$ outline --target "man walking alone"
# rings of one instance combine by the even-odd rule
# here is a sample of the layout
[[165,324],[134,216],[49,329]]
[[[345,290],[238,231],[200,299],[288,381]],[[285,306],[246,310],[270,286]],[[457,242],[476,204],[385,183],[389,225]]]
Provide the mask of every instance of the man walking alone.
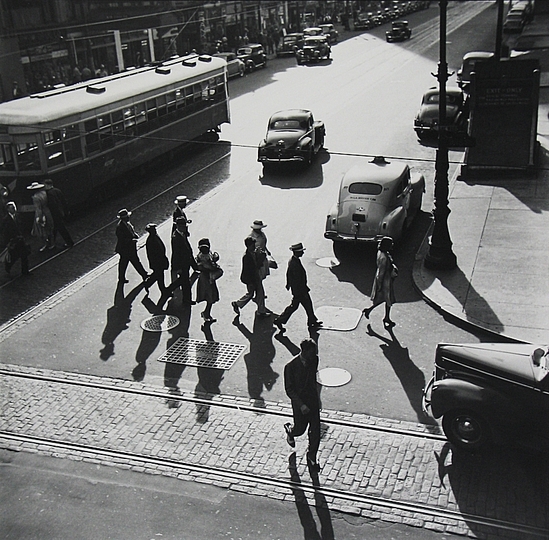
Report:
[[295,438],[303,434],[308,427],[308,434],[309,444],[307,454],[307,463],[312,472],[320,472],[320,466],[317,461],[317,454],[320,442],[320,401],[318,393],[316,377],[319,363],[316,343],[311,339],[306,339],[300,343],[300,354],[295,357],[285,366],[284,373],[285,392],[291,400],[292,406],[294,425],[288,423],[284,425],[288,443],[291,447],[295,447]]

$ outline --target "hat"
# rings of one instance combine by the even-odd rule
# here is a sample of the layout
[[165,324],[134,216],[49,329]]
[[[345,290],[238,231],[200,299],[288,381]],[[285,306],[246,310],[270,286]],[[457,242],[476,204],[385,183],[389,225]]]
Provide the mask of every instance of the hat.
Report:
[[181,196],[177,196],[175,200],[174,199],[174,204],[178,205],[181,203],[185,203],[185,205],[188,201],[188,199],[186,196],[182,195]]
[[35,190],[44,188],[44,184],[39,183],[37,182],[33,182],[31,185],[27,186],[27,189],[30,190]]
[[288,248],[294,252],[306,251],[305,250],[305,249],[302,244],[303,243],[296,243],[298,244],[294,244]]
[[210,242],[208,238],[202,238],[198,243],[198,247],[205,246],[210,247]]
[[149,232],[157,229],[157,225],[153,223],[149,223],[145,228],[146,231]]
[[130,217],[132,214],[132,212],[124,208],[119,211],[117,215],[117,218]]
[[252,229],[260,229],[265,227],[268,225],[264,224],[261,220],[255,220],[251,226]]

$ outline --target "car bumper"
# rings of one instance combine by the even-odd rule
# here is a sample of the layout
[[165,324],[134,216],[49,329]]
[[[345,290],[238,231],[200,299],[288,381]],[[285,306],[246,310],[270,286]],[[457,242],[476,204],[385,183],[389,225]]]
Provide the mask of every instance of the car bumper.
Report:
[[264,163],[275,163],[296,162],[305,162],[307,158],[303,155],[279,156],[267,156],[261,155],[258,157],[258,161]]
[[371,243],[377,243],[385,235],[377,235],[365,236],[345,234],[339,233],[335,231],[327,231],[323,234],[325,238],[333,241],[342,242],[348,242]]

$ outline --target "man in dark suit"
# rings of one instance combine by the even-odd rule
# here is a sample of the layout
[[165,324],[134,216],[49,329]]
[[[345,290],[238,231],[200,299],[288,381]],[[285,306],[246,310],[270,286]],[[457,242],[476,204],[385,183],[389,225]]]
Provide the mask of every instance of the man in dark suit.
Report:
[[298,309],[299,305],[303,306],[307,314],[307,321],[309,328],[313,329],[322,326],[322,322],[318,320],[314,312],[313,304],[309,292],[310,290],[307,284],[307,274],[300,260],[304,253],[305,249],[301,243],[291,245],[290,249],[294,253],[288,264],[286,276],[286,289],[291,291],[293,296],[290,305],[286,307],[282,314],[274,319],[274,324],[278,327],[281,332],[285,331],[284,326],[294,312]]
[[164,278],[164,272],[169,268],[169,262],[166,256],[166,248],[161,238],[157,233],[157,225],[150,222],[145,229],[149,234],[145,244],[147,256],[152,273],[145,283],[145,287],[147,291],[156,282],[162,294],[166,288]]
[[117,244],[114,251],[120,255],[118,270],[118,279],[119,283],[127,283],[126,276],[126,270],[130,262],[139,274],[140,274],[144,281],[149,277],[139,258],[137,251],[137,242],[138,236],[133,226],[129,220],[132,213],[126,209],[121,209],[117,215],[119,222],[116,229]]
[[285,390],[292,403],[294,426],[287,422],[284,426],[288,443],[291,447],[295,447],[295,437],[302,435],[308,427],[308,434],[309,444],[307,454],[307,464],[313,472],[320,472],[320,466],[317,461],[317,454],[320,442],[320,401],[318,393],[316,377],[319,363],[316,343],[311,339],[306,339],[300,343],[300,354],[295,357],[285,366],[284,373]]
[[265,294],[259,271],[259,267],[256,252],[256,243],[255,239],[248,236],[245,240],[246,251],[242,259],[242,269],[240,277],[241,282],[245,284],[247,288],[247,292],[238,300],[231,303],[233,309],[238,316],[241,310],[251,299],[257,304],[257,309],[256,313],[258,317],[268,317],[270,313],[265,306]]
[[53,183],[51,179],[45,179],[44,183],[47,199],[48,206],[52,215],[53,221],[53,240],[54,244],[58,232],[61,235],[65,242],[63,247],[67,249],[73,247],[74,242],[65,224],[65,219],[68,213],[68,206],[65,197],[61,190],[53,186]]
[[188,202],[188,198],[184,195],[180,195],[174,200],[175,208],[172,214],[173,225],[172,226],[172,235],[176,231],[177,225],[176,227],[177,221],[180,217],[185,217],[187,225],[193,222],[187,218],[185,211]]
[[188,239],[188,230],[187,226],[188,220],[184,217],[177,218],[176,229],[171,238],[171,247],[172,251],[171,260],[171,271],[177,276],[167,288],[160,298],[158,305],[161,308],[169,296],[173,295],[174,292],[179,286],[182,291],[182,300],[184,304],[192,305],[196,303],[191,298],[191,280],[189,274],[191,267],[198,273],[198,265],[193,255],[191,246]]
[[30,248],[26,243],[23,236],[19,222],[17,212],[17,208],[14,202],[10,201],[6,203],[6,215],[2,221],[1,229],[2,233],[2,244],[7,249],[6,258],[4,264],[6,272],[9,274],[14,263],[20,258],[21,260],[21,269],[22,275],[29,275],[29,271],[28,256],[30,252]]

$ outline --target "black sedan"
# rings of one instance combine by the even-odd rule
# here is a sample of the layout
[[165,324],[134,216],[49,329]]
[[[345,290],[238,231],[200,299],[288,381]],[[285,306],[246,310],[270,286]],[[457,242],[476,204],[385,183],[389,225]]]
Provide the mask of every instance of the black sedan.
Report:
[[302,109],[292,109],[275,113],[269,120],[266,137],[260,142],[258,150],[258,161],[265,165],[275,163],[298,162],[310,165],[314,156],[324,146],[325,128],[323,121],[315,121],[311,111]]
[[330,59],[331,49],[327,39],[325,36],[311,36],[305,38],[301,48],[297,49],[296,56],[298,65],[310,62],[318,62],[323,59]]
[[[414,120],[414,129],[420,139],[426,138],[430,136],[434,137],[438,134],[439,120],[439,103],[440,97],[438,88],[434,87],[426,92],[423,96],[420,108]],[[468,102],[464,93],[460,88],[446,88],[446,125],[450,126],[449,131],[462,135],[466,133],[469,114]]]

